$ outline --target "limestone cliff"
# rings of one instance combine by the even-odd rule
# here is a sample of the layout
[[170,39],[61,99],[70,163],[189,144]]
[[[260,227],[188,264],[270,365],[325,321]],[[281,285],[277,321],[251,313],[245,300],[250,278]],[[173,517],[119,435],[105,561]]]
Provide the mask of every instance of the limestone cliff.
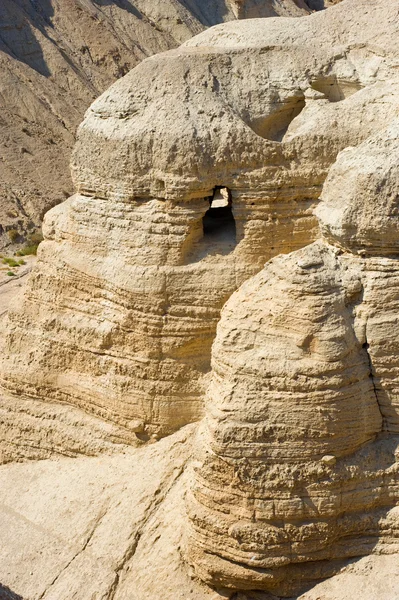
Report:
[[127,442],[165,435],[202,416],[204,393],[210,369],[210,351],[221,309],[228,297],[272,256],[302,247],[317,237],[316,219],[311,215],[328,170],[340,149],[359,143],[398,114],[396,62],[391,39],[398,39],[397,0],[388,5],[375,0],[363,11],[365,0],[350,0],[354,13],[347,14],[348,2],[304,19],[274,19],[233,22],[206,31],[176,50],[146,60],[108,90],[92,106],[79,130],[73,161],[73,175],[76,194],[47,214],[44,226],[45,242],[40,246],[38,267],[33,272],[22,304],[10,316],[1,369],[2,387],[25,398],[67,403],[118,427],[118,435]]
[[[107,600],[149,600],[161,594],[164,600],[280,600],[277,596],[259,590],[263,587],[285,594],[318,583],[298,600],[393,600],[398,590],[398,398],[396,373],[398,292],[398,239],[397,229],[399,123],[356,147],[340,153],[326,180],[317,212],[325,238],[289,255],[276,258],[232,296],[224,308],[213,350],[213,369],[205,418],[196,437],[196,426],[189,426],[150,447],[135,449],[120,446],[120,453],[107,457],[53,458],[66,452],[71,441],[60,437],[59,421],[64,427],[66,415],[82,437],[87,433],[77,410],[60,406],[55,417],[59,448],[54,445],[55,437],[43,435],[52,460],[0,466],[0,533],[7,542],[0,547],[0,593],[4,598],[90,600],[95,596]],[[192,526],[189,553],[185,549],[186,520],[183,501],[188,489]],[[50,405],[43,403],[39,419],[51,421]],[[195,577],[184,557],[189,559],[202,579],[217,585],[216,589]],[[32,436],[27,409],[23,429],[22,435]],[[87,442],[76,448],[76,454],[89,454]],[[326,581],[316,583],[342,566],[339,573]],[[353,557],[373,553],[356,562]],[[99,431],[92,430],[93,446]],[[377,231],[384,232],[385,247]],[[365,229],[371,241],[365,246]]]
[[276,19],[228,23],[202,33],[179,48],[143,62],[92,105],[80,129],[72,163],[76,194],[47,214],[37,264],[20,299],[5,319],[0,310],[0,334],[0,538],[0,597],[35,600],[274,600],[301,595],[296,600],[394,600],[398,589],[399,523],[399,379],[398,375],[399,247],[399,125],[398,80],[399,0],[345,0],[333,8],[305,19]]
[[40,225],[44,212],[70,195],[72,189],[69,170],[69,160],[76,129],[89,105],[102,91],[149,55],[173,48],[208,27],[227,20],[238,18],[284,15],[300,16],[308,14],[309,10],[302,0],[245,0],[239,3],[232,0],[161,0],[1,0],[0,8],[0,248],[11,241],[6,231],[16,230],[22,233],[36,225]]
[[206,415],[198,440],[196,478],[189,502],[192,525],[190,556],[201,578],[214,585],[265,589],[288,596],[339,569],[343,559],[369,554],[399,552],[398,488],[399,462],[399,394],[397,356],[399,340],[397,317],[399,307],[398,230],[399,172],[399,121],[386,130],[358,147],[343,151],[329,173],[316,213],[327,238],[294,253],[272,259],[258,275],[245,283],[224,306],[213,350],[213,376],[208,390]]

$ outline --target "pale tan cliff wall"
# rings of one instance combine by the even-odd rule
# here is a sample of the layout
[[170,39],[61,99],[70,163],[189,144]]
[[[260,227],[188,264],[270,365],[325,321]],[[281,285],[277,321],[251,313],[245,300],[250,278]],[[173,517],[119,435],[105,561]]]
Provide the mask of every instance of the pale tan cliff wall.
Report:
[[[77,194],[47,214],[44,230],[46,240],[40,247],[38,264],[30,279],[23,303],[10,317],[1,370],[1,384],[12,393],[47,401],[65,402],[123,428],[126,442],[138,435],[145,439],[164,435],[202,416],[204,393],[210,369],[210,350],[222,305],[240,284],[262,268],[265,261],[277,254],[300,248],[317,237],[316,221],[312,215],[324,179],[339,150],[359,143],[398,114],[394,60],[390,56],[391,40],[398,36],[395,1],[387,8],[375,0],[369,7],[373,17],[362,17],[363,0],[355,0],[356,18],[348,17],[345,5],[300,20],[260,20],[229,23],[205,32],[180,49],[146,60],[93,104],[80,128],[72,168]],[[233,221],[213,235],[204,234],[203,220],[216,186],[226,186],[231,194]],[[331,39],[339,39],[342,50],[338,53]],[[374,41],[377,35],[380,45],[377,53]]]
[[201,578],[214,585],[264,589],[289,596],[340,568],[342,559],[375,553],[395,553],[399,548],[398,491],[399,451],[399,394],[397,356],[399,340],[397,317],[399,306],[398,231],[399,165],[399,122],[357,147],[342,152],[329,174],[316,213],[329,242],[323,239],[301,250],[270,261],[260,273],[242,286],[225,305],[213,349],[212,378],[207,395],[207,410],[198,439],[196,455],[196,481],[191,490],[189,504],[192,526],[189,556]]
[[187,0],[183,2],[175,0],[97,0],[37,0],[1,0],[0,10],[0,248],[10,243],[9,230],[16,230],[23,233],[35,226],[40,226],[44,213],[70,195],[72,188],[69,168],[70,152],[75,140],[76,129],[90,103],[114,81],[122,76],[146,57],[173,48],[208,27],[237,17],[283,15],[301,16],[309,13],[305,6],[299,8],[293,0],[263,0],[256,2],[246,0],[242,5],[243,15],[236,14],[228,0]]

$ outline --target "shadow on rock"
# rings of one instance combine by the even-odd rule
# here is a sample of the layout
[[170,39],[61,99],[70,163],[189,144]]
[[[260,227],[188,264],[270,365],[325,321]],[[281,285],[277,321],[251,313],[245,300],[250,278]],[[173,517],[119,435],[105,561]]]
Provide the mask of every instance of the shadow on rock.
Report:
[[6,586],[0,583],[0,600],[23,600],[23,598],[19,595],[13,592]]

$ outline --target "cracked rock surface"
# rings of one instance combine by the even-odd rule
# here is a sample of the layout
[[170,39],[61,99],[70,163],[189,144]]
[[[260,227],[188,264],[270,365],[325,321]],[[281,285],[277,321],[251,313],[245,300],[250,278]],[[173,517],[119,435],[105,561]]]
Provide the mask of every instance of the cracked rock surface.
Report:
[[183,524],[181,517],[186,477],[183,472],[191,451],[192,425],[154,446],[100,458],[66,458],[9,465],[0,468],[0,529],[2,541],[0,548],[0,598],[5,587],[25,600],[101,600],[142,600],[151,598],[158,586],[163,598],[172,600],[203,599],[213,598],[215,593],[189,577],[188,569],[181,559],[179,549]]

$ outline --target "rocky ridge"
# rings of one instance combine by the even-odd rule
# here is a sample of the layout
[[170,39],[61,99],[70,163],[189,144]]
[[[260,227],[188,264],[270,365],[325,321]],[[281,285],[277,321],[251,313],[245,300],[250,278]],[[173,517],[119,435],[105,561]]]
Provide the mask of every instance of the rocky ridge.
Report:
[[39,0],[2,0],[0,8],[0,67],[2,75],[0,86],[0,248],[10,243],[9,231],[23,233],[40,225],[44,212],[70,195],[72,188],[69,169],[70,152],[75,140],[75,131],[90,103],[114,81],[122,76],[147,56],[173,48],[208,27],[229,19],[278,15],[307,15],[309,10],[305,3],[292,0],[246,0],[242,2],[219,0],[209,2],[166,0],[159,2],[144,0]]
[[399,436],[399,394],[396,358],[399,337],[396,327],[399,291],[397,207],[399,195],[398,165],[399,151],[399,121],[386,130],[355,148],[343,151],[330,171],[316,213],[326,238],[298,251],[269,261],[261,272],[241,286],[224,307],[212,353],[212,380],[208,389],[207,410],[195,455],[200,465],[189,505],[193,526],[191,558],[201,578],[213,584],[241,589],[257,587],[288,596],[335,571],[344,559],[373,553],[397,553],[399,539],[398,502]]
[[312,214],[328,171],[340,149],[358,144],[398,115],[396,61],[390,40],[398,36],[395,2],[382,9],[378,0],[368,4],[368,12],[362,11],[363,0],[350,1],[305,19],[263,19],[226,23],[203,33],[176,50],[147,59],[94,102],[79,130],[72,168],[76,194],[47,214],[43,229],[45,237],[21,307],[11,313],[0,375],[3,387],[26,398],[67,403],[117,426],[128,444],[139,435],[144,439],[166,435],[203,415],[203,399],[210,371],[210,351],[221,309],[228,297],[272,256],[302,247],[318,237],[317,221]]
[[[49,458],[35,464],[34,479],[10,512],[10,498],[31,471],[31,464],[4,464],[0,472],[5,478],[6,530],[16,530],[15,541],[36,534],[30,560],[18,547],[5,552],[0,573],[3,589],[29,598],[91,597],[146,600],[162,592],[164,598],[268,600],[301,594],[300,600],[389,597],[397,582],[398,528],[398,413],[396,365],[398,161],[399,138],[396,64],[392,40],[398,38],[398,2],[346,0],[329,13],[298,20],[274,20],[225,24],[202,34],[176,51],[146,61],[99,99],[85,117],[74,156],[75,196],[48,214],[38,262],[21,303],[9,315],[2,353],[2,462]],[[54,510],[70,523],[71,545],[66,548],[63,534],[43,529],[43,516]],[[48,481],[56,482],[56,492],[39,506]],[[314,55],[303,42],[321,36]],[[99,592],[94,564],[101,564],[103,586]],[[34,552],[46,540],[52,557]],[[126,540],[115,545],[115,531],[126,533]],[[144,82],[158,68],[160,73],[146,89]],[[99,478],[98,461],[108,469]],[[155,131],[143,128],[146,119]],[[34,564],[29,577],[26,562]]]

